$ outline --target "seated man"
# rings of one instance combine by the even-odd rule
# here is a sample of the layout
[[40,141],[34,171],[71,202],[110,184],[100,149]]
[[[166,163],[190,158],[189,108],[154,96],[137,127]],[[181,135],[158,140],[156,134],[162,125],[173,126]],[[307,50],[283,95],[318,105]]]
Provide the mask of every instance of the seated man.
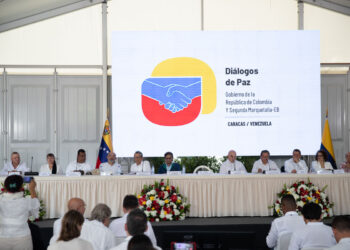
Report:
[[273,221],[268,236],[267,234],[266,241],[268,248],[273,248],[277,246],[278,239],[282,234],[297,231],[305,226],[305,223],[302,216],[299,216],[296,210],[297,206],[294,197],[291,195],[285,195],[281,201],[281,208],[284,215],[283,217],[278,218]]
[[88,172],[92,171],[92,168],[90,164],[86,162],[86,153],[84,149],[79,149],[78,152],[77,156],[77,160],[70,163],[69,164],[66,169],[66,174],[69,174],[73,172],[81,172],[86,174]]
[[350,218],[346,216],[336,216],[333,221],[332,223],[332,227],[333,233],[338,244],[330,248],[327,249],[330,250],[349,250],[350,248]]
[[322,212],[321,208],[318,204],[314,203],[308,203],[303,206],[302,213],[303,217],[306,224],[305,227],[293,233],[288,250],[299,250],[305,248],[327,248],[335,245],[336,243],[331,227],[324,225],[321,218]]
[[344,156],[346,157],[346,161],[344,162],[340,165],[340,169],[344,169],[344,172],[350,172],[350,152],[349,152]]
[[[139,205],[137,197],[133,195],[127,195],[124,197],[123,204],[123,210],[124,214],[123,217],[116,219],[112,221],[109,227],[113,233],[116,237],[126,237],[127,235],[124,227],[126,223],[128,214],[133,210],[137,208],[138,208]],[[150,222],[147,222],[147,227],[148,229],[143,233],[146,235],[151,239],[152,242],[156,247],[157,243],[156,238]]]
[[236,153],[234,150],[230,150],[228,153],[227,160],[224,162],[223,163],[220,168],[220,172],[219,173],[223,174],[227,174],[230,170],[230,172],[239,171],[247,172],[245,167],[244,166],[241,161],[236,160]]
[[120,164],[117,163],[116,158],[116,154],[113,152],[109,152],[107,156],[107,160],[109,161],[100,164],[99,168],[100,170],[100,172],[113,173],[111,174],[116,175],[120,173],[121,172],[121,168]]
[[275,170],[279,172],[280,172],[280,170],[274,161],[273,161],[269,159],[270,155],[269,151],[267,150],[263,150],[260,155],[260,159],[254,162],[252,170],[252,173],[262,173],[266,171]]
[[151,172],[151,167],[149,162],[147,161],[143,161],[143,156],[142,152],[138,151],[137,150],[134,154],[134,159],[135,163],[131,165],[131,167],[130,172],[134,173],[141,172]]
[[284,167],[285,165],[285,172],[290,173],[296,173],[299,171],[304,171],[308,172],[308,168],[304,160],[301,160],[301,151],[298,149],[294,149],[293,152],[293,157],[285,162]]
[[158,171],[159,174],[165,174],[169,171],[181,171],[182,168],[181,167],[178,163],[173,162],[173,153],[171,152],[166,152],[164,156],[165,160],[165,164],[164,162],[160,167]]
[[20,156],[18,152],[13,152],[11,155],[11,162],[7,162],[1,172],[1,175],[8,175],[8,172],[19,171],[23,173],[29,171],[27,167],[25,162],[20,162]]
[[[128,214],[126,223],[124,227],[126,232],[127,236],[122,243],[115,247],[110,250],[127,250],[128,248],[128,244],[132,237],[133,236],[143,234],[146,232],[147,228],[147,218],[144,212],[138,208],[137,208],[133,210]],[[155,249],[160,249],[160,248],[154,245],[153,245]]]

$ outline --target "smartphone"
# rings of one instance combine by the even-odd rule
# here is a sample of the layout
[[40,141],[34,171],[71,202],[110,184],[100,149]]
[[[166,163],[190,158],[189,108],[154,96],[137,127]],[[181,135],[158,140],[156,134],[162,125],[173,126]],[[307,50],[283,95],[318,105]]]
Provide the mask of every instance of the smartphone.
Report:
[[174,250],[196,250],[196,244],[195,242],[185,243],[172,242],[171,245],[171,249]]
[[32,179],[35,179],[31,176],[25,176],[23,177],[24,183],[30,183]]

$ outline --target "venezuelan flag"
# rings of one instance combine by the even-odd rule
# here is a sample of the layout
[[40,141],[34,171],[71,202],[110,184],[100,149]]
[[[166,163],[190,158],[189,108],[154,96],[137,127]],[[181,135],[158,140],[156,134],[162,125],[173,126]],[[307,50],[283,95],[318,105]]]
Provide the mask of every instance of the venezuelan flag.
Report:
[[325,123],[324,126],[322,140],[320,149],[326,151],[327,153],[328,159],[324,159],[329,161],[335,170],[337,168],[336,165],[335,156],[332,143],[330,130],[328,120],[328,110],[327,110]]
[[107,158],[108,153],[113,151],[111,134],[109,122],[110,121],[106,120],[103,132],[97,160],[96,164],[96,168],[99,168],[100,164],[108,161]]

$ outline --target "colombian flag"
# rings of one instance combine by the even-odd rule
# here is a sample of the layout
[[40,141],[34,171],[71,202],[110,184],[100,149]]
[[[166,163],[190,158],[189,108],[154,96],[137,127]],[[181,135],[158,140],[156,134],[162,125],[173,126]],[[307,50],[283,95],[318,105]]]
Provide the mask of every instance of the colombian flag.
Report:
[[320,149],[326,151],[327,153],[328,159],[325,159],[325,160],[330,162],[334,169],[338,168],[336,166],[336,165],[334,152],[332,143],[330,130],[328,120],[328,111],[327,109],[325,124],[324,126],[322,140]]
[[113,151],[112,145],[112,141],[109,122],[110,121],[106,120],[102,136],[101,144],[100,145],[99,152],[96,164],[96,169],[98,169],[101,163],[107,162],[108,161],[107,158],[108,153]]

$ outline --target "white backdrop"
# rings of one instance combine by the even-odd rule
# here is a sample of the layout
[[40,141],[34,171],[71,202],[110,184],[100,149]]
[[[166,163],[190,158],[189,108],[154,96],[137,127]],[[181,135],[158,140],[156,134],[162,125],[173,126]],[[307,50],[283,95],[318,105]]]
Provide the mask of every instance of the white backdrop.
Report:
[[[136,150],[141,150],[146,156],[158,156],[169,150],[180,156],[209,155],[221,155],[230,148],[235,148],[240,155],[257,155],[263,149],[269,149],[273,155],[289,155],[293,148],[300,148],[303,154],[313,154],[320,143],[320,78],[319,31],[284,31],[242,32],[114,32],[112,41],[113,67],[112,101],[113,109],[113,135],[114,149],[119,156],[128,156]],[[180,126],[163,126],[150,121],[143,113],[143,104],[141,100],[141,90],[144,80],[148,79],[157,65],[168,58],[189,57],[198,59],[209,65],[215,75],[216,83],[216,106],[213,112],[199,115],[193,122]],[[226,68],[251,70],[252,74],[227,74]],[[202,95],[202,106],[213,100],[212,96],[208,99]],[[237,79],[248,81],[250,85],[237,85]],[[245,97],[227,97],[227,95],[243,93]],[[266,104],[253,105],[258,100],[268,100]],[[236,81],[234,86],[226,84],[228,79]],[[264,112],[251,112],[257,108],[264,108]],[[202,90],[208,86],[202,81]]]

